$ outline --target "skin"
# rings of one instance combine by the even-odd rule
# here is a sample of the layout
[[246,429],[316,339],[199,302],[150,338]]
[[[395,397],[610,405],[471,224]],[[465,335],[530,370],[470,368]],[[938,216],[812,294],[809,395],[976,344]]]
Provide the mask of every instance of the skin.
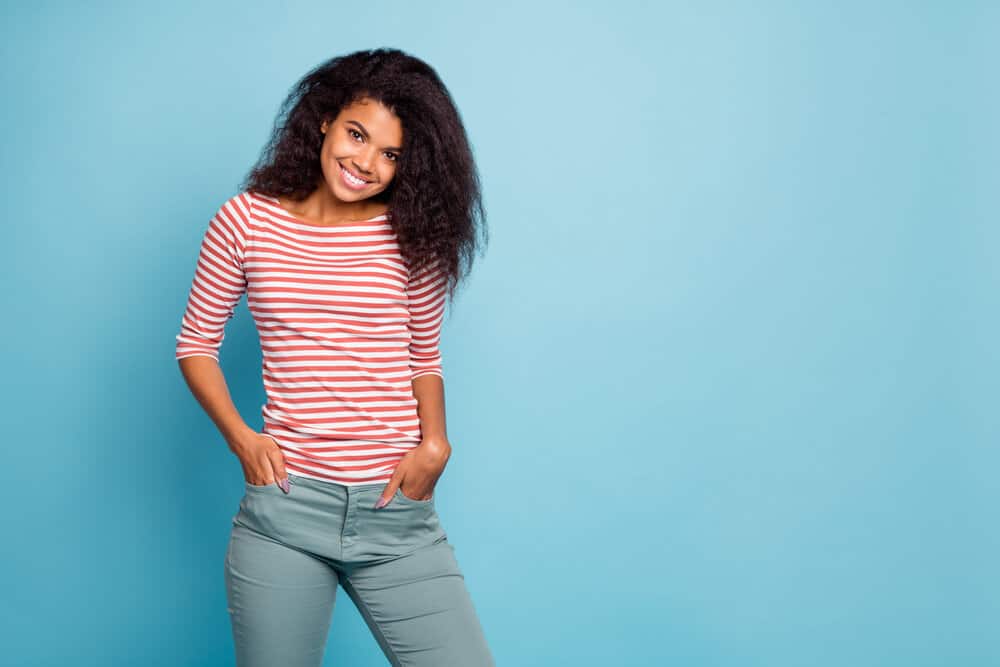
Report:
[[[344,108],[334,120],[321,124],[324,139],[320,157],[323,176],[316,189],[305,199],[299,202],[278,198],[283,207],[297,216],[319,225],[333,225],[375,217],[386,212],[385,204],[369,200],[389,187],[394,176],[403,138],[403,129],[399,119],[386,107],[380,103],[365,99]],[[355,176],[371,182],[363,190],[351,190],[342,181],[341,166],[345,167]]]
[[[343,108],[336,118],[321,125],[324,138],[321,155],[323,177],[313,192],[303,201],[278,200],[287,211],[313,224],[334,225],[371,218],[386,212],[386,205],[370,200],[389,186],[397,169],[392,155],[399,156],[404,131],[399,119],[380,102],[365,99]],[[244,422],[232,401],[219,364],[212,357],[192,356],[179,360],[181,371],[192,393],[215,424],[241,463],[246,481],[256,485],[277,483],[287,495],[290,491],[283,453],[271,437],[255,431]],[[411,381],[422,433],[421,443],[403,456],[381,495],[376,509],[392,500],[397,488],[410,499],[425,500],[430,498],[451,454],[451,446],[447,438],[443,379],[436,374],[425,374]],[[341,180],[340,164],[371,183],[360,191],[348,189]]]

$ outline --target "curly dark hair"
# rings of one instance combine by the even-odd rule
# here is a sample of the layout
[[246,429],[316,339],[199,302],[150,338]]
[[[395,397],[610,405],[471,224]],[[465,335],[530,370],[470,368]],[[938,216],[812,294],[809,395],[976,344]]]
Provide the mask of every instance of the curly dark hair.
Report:
[[377,48],[334,57],[311,70],[295,84],[281,106],[270,141],[240,187],[244,190],[301,201],[314,191],[322,180],[320,157],[323,140],[320,124],[336,118],[341,109],[365,97],[382,103],[399,118],[403,131],[403,143],[392,183],[372,199],[388,204],[387,214],[410,272],[416,273],[435,263],[447,275],[449,298],[453,300],[457,284],[469,274],[482,234],[484,243],[488,241],[479,178],[466,132],[452,97],[434,69],[425,62],[398,49]]

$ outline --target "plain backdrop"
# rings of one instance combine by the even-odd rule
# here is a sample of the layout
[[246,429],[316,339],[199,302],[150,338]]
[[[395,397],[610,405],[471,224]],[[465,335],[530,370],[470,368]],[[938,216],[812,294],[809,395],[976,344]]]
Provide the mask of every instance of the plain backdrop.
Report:
[[[4,665],[228,665],[234,658],[223,581],[223,556],[243,485],[241,466],[185,386],[173,356],[201,237],[213,213],[236,189],[264,146],[282,98],[301,75],[330,56],[383,45],[404,49],[435,66],[461,109],[482,177],[491,240],[445,320],[442,345],[452,458],[437,488],[437,505],[499,665],[661,665],[755,667],[1000,666],[1000,530],[998,223],[1000,11],[995,3],[595,2],[179,2],[4,3],[0,28],[3,141],[3,457],[0,616]],[[227,329],[221,364],[244,420],[261,426],[260,345],[244,299]],[[387,663],[347,595],[339,591],[325,665],[378,666]]]

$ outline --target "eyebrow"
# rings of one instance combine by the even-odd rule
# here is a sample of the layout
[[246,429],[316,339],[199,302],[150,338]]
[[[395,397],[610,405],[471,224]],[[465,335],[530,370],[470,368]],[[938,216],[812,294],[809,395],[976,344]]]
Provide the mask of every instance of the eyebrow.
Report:
[[[352,124],[357,126],[357,127],[366,139],[370,139],[370,135],[361,123],[357,121],[353,120],[348,120],[345,124]],[[386,150],[401,151],[401,147],[386,147]]]

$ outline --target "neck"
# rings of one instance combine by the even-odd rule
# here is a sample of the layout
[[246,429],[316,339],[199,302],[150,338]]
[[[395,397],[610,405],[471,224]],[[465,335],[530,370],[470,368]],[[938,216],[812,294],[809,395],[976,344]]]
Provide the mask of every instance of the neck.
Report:
[[344,202],[338,199],[323,185],[317,188],[303,200],[291,203],[294,209],[289,209],[297,215],[321,224],[336,224],[347,221],[368,219],[384,213],[387,207],[384,203],[371,198],[356,202]]

